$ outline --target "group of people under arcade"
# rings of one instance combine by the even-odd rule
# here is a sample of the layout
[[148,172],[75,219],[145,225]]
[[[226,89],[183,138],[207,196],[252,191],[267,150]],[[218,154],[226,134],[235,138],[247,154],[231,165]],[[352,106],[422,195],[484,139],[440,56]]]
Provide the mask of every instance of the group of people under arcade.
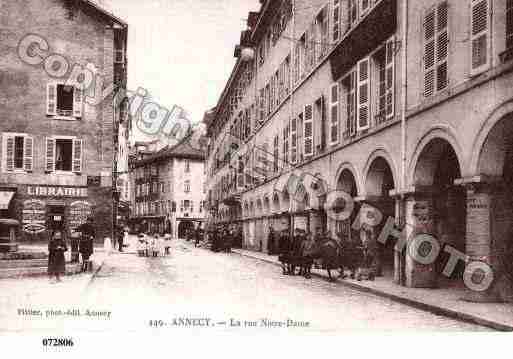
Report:
[[380,250],[380,244],[373,240],[373,236],[368,228],[362,228],[359,235],[349,235],[339,232],[334,238],[329,231],[322,231],[321,227],[317,227],[315,234],[303,229],[295,228],[292,234],[289,228],[277,231],[270,227],[268,238],[268,253],[272,255],[279,255],[278,259],[282,263],[283,275],[296,275],[296,269],[300,269],[298,274],[307,278],[311,278],[311,270],[313,266],[327,270],[330,278],[332,269],[339,269],[341,278],[346,278],[345,269],[349,270],[349,277],[360,280],[364,278],[373,280],[376,275],[381,275]]
[[242,230],[241,226],[224,224],[225,225],[221,225],[213,226],[207,229],[206,234],[207,240],[210,244],[210,249],[215,252],[224,252],[229,253],[233,247],[242,248],[243,235],[242,234]]

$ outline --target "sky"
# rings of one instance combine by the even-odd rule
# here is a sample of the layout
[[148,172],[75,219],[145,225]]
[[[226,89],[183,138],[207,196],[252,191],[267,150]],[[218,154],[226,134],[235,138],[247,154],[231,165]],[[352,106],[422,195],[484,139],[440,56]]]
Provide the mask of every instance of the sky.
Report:
[[108,9],[129,24],[128,45],[128,86],[130,91],[142,87],[149,91],[154,101],[171,110],[174,104],[181,106],[189,112],[193,123],[201,121],[205,111],[215,106],[227,81],[235,63],[233,55],[235,45],[239,43],[241,31],[246,28],[246,19],[249,11],[258,11],[260,7],[258,0],[98,0]]

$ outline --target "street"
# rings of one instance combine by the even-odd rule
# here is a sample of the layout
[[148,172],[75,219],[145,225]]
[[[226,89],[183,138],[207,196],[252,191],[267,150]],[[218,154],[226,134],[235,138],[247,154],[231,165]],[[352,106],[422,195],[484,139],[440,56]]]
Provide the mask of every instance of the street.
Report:
[[[181,240],[174,241],[171,256],[155,258],[140,258],[130,251],[122,254],[115,252],[106,259],[103,266],[93,279],[85,280],[79,276],[66,277],[63,283],[50,285],[45,277],[0,281],[0,291],[9,293],[9,298],[3,297],[0,307],[0,330],[54,329],[88,331],[191,330],[271,330],[324,331],[355,330],[477,331],[489,329],[435,315],[370,294],[359,292],[319,278],[305,279],[301,277],[283,276],[279,267],[235,254],[214,253]],[[20,315],[19,308],[41,311],[40,315]]]

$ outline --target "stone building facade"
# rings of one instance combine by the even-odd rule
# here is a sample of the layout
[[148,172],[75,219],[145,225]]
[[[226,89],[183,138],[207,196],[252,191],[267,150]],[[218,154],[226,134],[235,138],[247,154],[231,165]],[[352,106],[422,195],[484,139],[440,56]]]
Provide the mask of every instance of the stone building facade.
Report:
[[69,237],[86,217],[94,216],[99,240],[111,235],[115,217],[113,189],[118,136],[117,132],[119,119],[125,112],[114,98],[119,89],[126,89],[126,54],[127,24],[90,1],[44,0],[4,1],[0,18],[2,40],[0,46],[0,86],[2,90],[0,128],[0,183],[5,201],[3,215],[18,219],[22,225],[22,238],[26,240],[46,239],[49,230],[62,226]]
[[[302,228],[313,231],[320,226],[342,239],[361,234],[350,227],[360,210],[370,206],[379,210],[382,220],[372,226],[372,235],[375,239],[390,219],[409,236],[418,233],[432,234],[440,242],[442,255],[432,264],[421,264],[403,251],[393,251],[393,240],[379,250],[383,272],[398,284],[414,287],[457,286],[460,281],[449,280],[441,274],[447,263],[447,245],[464,253],[451,278],[461,279],[464,265],[482,261],[494,270],[493,298],[508,298],[509,275],[506,269],[512,258],[513,207],[511,201],[513,140],[512,103],[513,2],[508,0],[405,0],[269,0],[262,1],[260,12],[248,14],[248,27],[235,51],[236,64],[214,111],[207,118],[210,139],[207,164],[209,209],[214,222],[243,222],[245,247],[265,250],[268,228]],[[333,214],[349,202],[355,207],[348,219]],[[332,200],[329,194],[339,190],[350,195],[351,201]]]
[[204,207],[205,196],[204,155],[204,147],[201,140],[197,141],[197,136],[191,135],[176,145],[172,146],[166,146],[158,150],[151,151],[151,146],[148,148],[139,144],[139,157],[132,157],[130,162],[132,189],[132,203],[133,213],[131,222],[142,230],[170,233],[175,238],[184,238],[188,229],[195,228],[204,222],[206,214]]

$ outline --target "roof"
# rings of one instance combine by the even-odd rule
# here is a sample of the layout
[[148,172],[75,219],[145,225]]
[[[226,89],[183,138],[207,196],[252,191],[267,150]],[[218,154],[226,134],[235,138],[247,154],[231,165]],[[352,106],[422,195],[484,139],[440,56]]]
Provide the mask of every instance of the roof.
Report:
[[173,146],[167,146],[160,150],[154,154],[142,160],[139,160],[134,163],[137,165],[141,165],[153,162],[164,159],[171,158],[183,158],[194,159],[202,161],[205,161],[204,143],[203,139],[200,138],[198,145],[194,145],[192,142],[193,137],[191,132],[191,134],[185,138],[177,144]]
[[114,21],[115,22],[124,27],[127,27],[128,25],[125,21],[116,16],[112,13],[108,11],[97,3],[91,0],[79,0],[83,3],[91,7],[97,11],[108,17]]

